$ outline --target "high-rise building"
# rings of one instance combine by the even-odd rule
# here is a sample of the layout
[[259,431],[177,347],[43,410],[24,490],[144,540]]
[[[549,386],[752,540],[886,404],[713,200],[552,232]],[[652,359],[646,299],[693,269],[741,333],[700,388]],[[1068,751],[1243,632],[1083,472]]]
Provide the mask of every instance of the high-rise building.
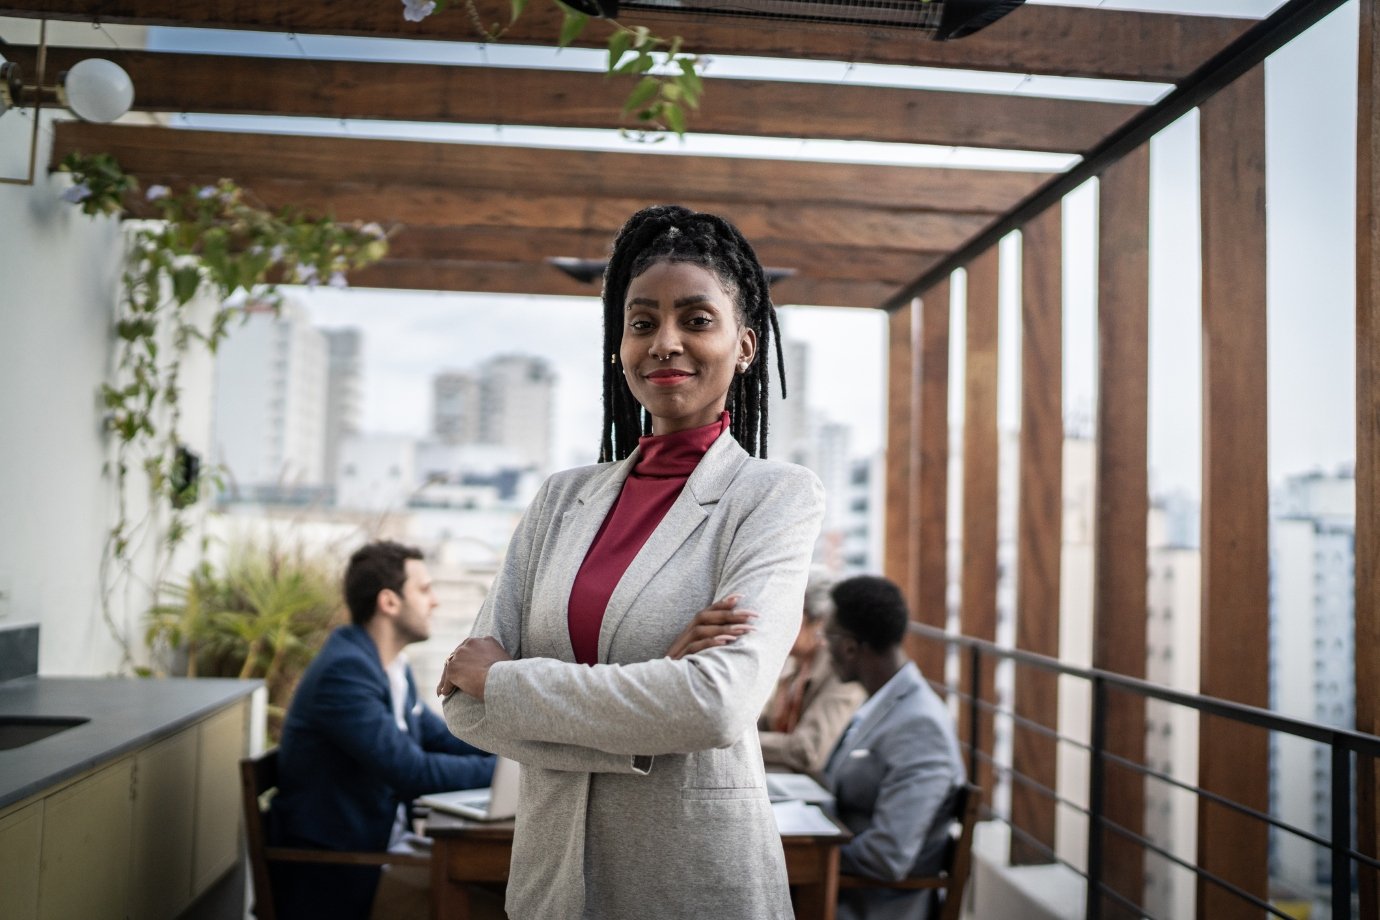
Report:
[[505,447],[544,474],[550,470],[556,376],[547,362],[541,358],[519,355],[506,355],[489,359],[480,369],[480,409],[479,442]]
[[249,307],[245,324],[232,330],[217,350],[213,412],[213,459],[227,468],[232,492],[272,498],[274,494],[320,488],[326,481],[323,468],[326,428],[327,342],[300,305],[288,300],[277,314],[271,307]]
[[[1346,728],[1354,727],[1354,626],[1355,480],[1350,470],[1335,474],[1313,473],[1289,478],[1275,497],[1271,525],[1270,707],[1281,714],[1324,725]],[[1328,747],[1289,736],[1271,735],[1271,811],[1277,819],[1326,839],[1331,835],[1331,765]],[[1330,852],[1288,831],[1271,828],[1271,884],[1280,896],[1325,903],[1330,899],[1331,867]]]
[[480,423],[481,418],[479,382],[472,373],[460,371],[447,371],[434,376],[432,382],[433,398],[432,433],[437,440],[446,444],[461,445],[479,443],[481,438]]
[[809,376],[809,345],[802,341],[783,338],[781,342],[786,369],[786,382],[787,398],[782,399],[774,351],[758,353],[757,360],[768,360],[771,371],[770,394],[767,404],[768,418],[768,453],[773,458],[813,467],[810,408],[806,399]]
[[327,370],[325,424],[323,452],[323,476],[327,482],[333,481],[338,471],[340,444],[343,439],[359,433],[362,413],[362,332],[356,328],[322,329],[327,345]]

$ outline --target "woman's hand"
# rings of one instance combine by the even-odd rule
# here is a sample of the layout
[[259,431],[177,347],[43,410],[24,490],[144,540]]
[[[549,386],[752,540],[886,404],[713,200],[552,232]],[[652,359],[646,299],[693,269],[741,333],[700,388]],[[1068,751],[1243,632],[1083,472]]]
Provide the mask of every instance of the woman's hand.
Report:
[[445,697],[457,689],[482,701],[489,668],[496,662],[513,660],[501,644],[492,637],[467,638],[448,656],[436,691],[438,696]]
[[703,650],[728,644],[755,628],[749,624],[758,616],[753,611],[735,609],[742,595],[729,595],[697,613],[689,626],[672,644],[667,653],[667,658],[678,659]]

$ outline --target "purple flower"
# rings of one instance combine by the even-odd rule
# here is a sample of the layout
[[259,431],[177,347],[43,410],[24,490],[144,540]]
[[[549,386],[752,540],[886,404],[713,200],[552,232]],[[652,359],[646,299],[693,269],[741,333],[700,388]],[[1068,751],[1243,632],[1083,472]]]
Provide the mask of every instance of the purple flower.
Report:
[[212,198],[217,194],[216,187],[207,185],[198,190],[197,195],[198,199],[205,200]]
[[360,228],[360,232],[376,239],[381,239],[385,237],[385,232],[378,222],[371,222],[364,225]]
[[296,271],[296,280],[300,283],[307,284],[310,288],[315,288],[319,282],[318,271],[315,265],[307,264],[302,264],[297,266]]
[[343,271],[334,271],[331,275],[328,283],[330,287],[340,289],[348,288],[349,284]]
[[61,200],[71,203],[79,203],[91,197],[92,193],[90,188],[85,183],[81,183],[68,188],[61,196]]
[[286,247],[282,244],[275,244],[270,251],[270,259],[274,264],[282,261],[286,253]]
[[146,193],[146,199],[149,201],[155,201],[169,196],[170,190],[168,186],[156,184],[149,187]]
[[436,0],[403,0],[405,21],[420,22],[432,14],[436,8]]

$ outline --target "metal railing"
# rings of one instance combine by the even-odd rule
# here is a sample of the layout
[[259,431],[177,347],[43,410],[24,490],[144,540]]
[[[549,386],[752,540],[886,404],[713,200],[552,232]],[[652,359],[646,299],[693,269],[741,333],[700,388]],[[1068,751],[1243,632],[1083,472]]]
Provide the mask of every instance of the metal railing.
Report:
[[[1086,883],[1086,918],[1101,920],[1105,898],[1145,918],[1161,920],[1104,882],[1104,831],[1109,831],[1165,859],[1272,916],[1292,920],[1291,915],[1228,880],[1178,856],[1143,835],[1110,821],[1105,814],[1106,770],[1108,763],[1169,785],[1330,850],[1332,916],[1337,920],[1352,918],[1353,868],[1380,870],[1380,861],[1356,849],[1352,837],[1354,757],[1380,758],[1380,737],[1291,718],[1260,708],[1171,689],[1155,683],[1110,672],[1074,666],[1049,657],[913,623],[909,631],[922,639],[941,642],[966,658],[966,690],[931,678],[930,683],[939,691],[952,694],[966,703],[968,770],[975,783],[981,762],[1003,777],[1088,818],[1086,871],[1071,864],[1038,838],[987,806],[984,816],[1006,823],[1014,837],[1079,875]],[[1108,751],[1107,744],[1108,691],[1112,689],[1235,722],[1328,746],[1331,753],[1331,834],[1330,839]],[[1003,661],[1085,681],[1091,687],[1090,740],[1085,744],[983,698],[984,660]],[[997,761],[993,753],[979,749],[982,713],[1009,718],[1015,725],[1086,752],[1090,759],[1086,808],[1059,795],[1057,791]]]

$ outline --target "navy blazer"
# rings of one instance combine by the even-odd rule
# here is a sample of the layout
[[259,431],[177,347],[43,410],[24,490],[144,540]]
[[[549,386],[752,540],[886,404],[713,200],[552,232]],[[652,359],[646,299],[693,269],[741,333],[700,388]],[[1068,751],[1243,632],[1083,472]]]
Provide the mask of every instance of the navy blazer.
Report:
[[[390,685],[373,640],[363,628],[351,624],[333,632],[296,687],[283,729],[278,753],[279,785],[271,806],[268,836],[276,844],[338,850],[386,850],[399,804],[426,793],[487,786],[492,776],[494,757],[454,737],[440,718],[419,700],[410,667],[407,672],[406,733],[400,731],[394,718]],[[309,867],[320,871],[304,873],[290,871],[274,878],[281,916],[349,916],[368,912],[378,874],[375,870]]]

